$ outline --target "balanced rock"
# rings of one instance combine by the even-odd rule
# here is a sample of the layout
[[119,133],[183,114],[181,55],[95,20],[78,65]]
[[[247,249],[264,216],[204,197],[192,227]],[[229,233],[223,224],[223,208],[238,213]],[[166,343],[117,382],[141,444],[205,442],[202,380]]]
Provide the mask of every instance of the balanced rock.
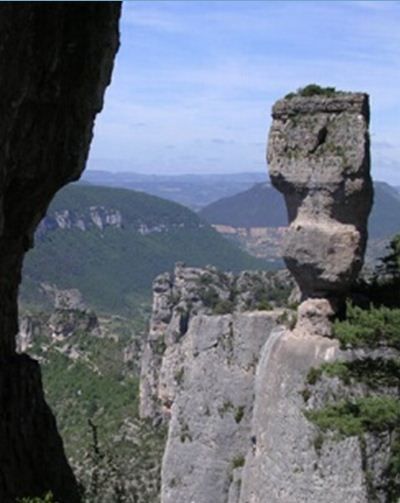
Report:
[[370,172],[369,135],[369,99],[366,93],[333,92],[330,87],[326,93],[320,87],[319,94],[304,97],[301,91],[277,102],[274,106],[272,114],[273,119],[268,142],[268,164],[272,183],[285,197],[290,225],[285,238],[283,255],[288,268],[300,286],[303,298],[335,296],[347,291],[361,269],[367,238],[367,219],[372,205],[373,191]]

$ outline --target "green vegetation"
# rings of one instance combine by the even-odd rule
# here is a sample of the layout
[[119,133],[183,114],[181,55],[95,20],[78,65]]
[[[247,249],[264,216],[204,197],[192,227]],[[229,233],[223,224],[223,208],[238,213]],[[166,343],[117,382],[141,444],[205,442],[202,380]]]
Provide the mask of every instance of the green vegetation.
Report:
[[219,301],[219,296],[217,292],[213,286],[208,286],[210,287],[204,287],[200,288],[198,293],[199,297],[206,308],[207,307],[213,309],[215,308]]
[[[49,336],[49,328],[44,327],[36,336],[30,353],[41,361],[43,382],[47,400],[56,416],[58,427],[63,439],[68,459],[84,489],[84,503],[103,503],[107,501],[122,501],[143,503],[156,500],[160,487],[160,467],[165,441],[165,427],[156,427],[138,418],[139,376],[139,360],[145,323],[143,319],[128,320],[121,317],[114,316],[101,319],[102,337],[76,330],[68,338],[61,341],[52,341]],[[127,348],[133,350],[134,358],[123,364]],[[46,320],[45,314],[37,314],[37,319]],[[34,499],[32,503],[43,503]]]
[[52,494],[53,493],[49,492],[42,497],[32,497],[34,498],[29,497],[25,497],[21,499],[18,500],[17,503],[57,503],[54,499]]
[[343,436],[351,436],[364,434],[368,432],[377,432],[392,431],[400,425],[400,400],[396,398],[388,396],[366,396],[352,400],[344,400],[337,403],[328,405],[320,410],[310,411],[306,411],[306,417],[315,423],[322,431],[332,430],[336,431]]
[[322,87],[316,84],[310,84],[306,86],[297,90],[296,93],[290,93],[285,96],[285,99],[289,99],[293,98],[297,96],[305,97],[318,96],[322,96],[331,97],[337,94],[344,93],[341,91],[337,91],[335,87]]
[[237,423],[239,424],[243,418],[244,416],[245,408],[244,406],[240,406],[236,408],[235,415],[234,417],[236,422]]
[[347,307],[346,320],[342,321],[336,321],[334,328],[335,337],[340,341],[342,347],[360,347],[375,348],[383,345],[395,348],[400,349],[400,309],[391,309],[384,306],[367,310],[348,304]]
[[[326,432],[331,431],[339,438],[354,436],[359,438],[362,454],[365,458],[366,435],[377,435],[386,434],[390,435],[390,459],[385,472],[385,491],[388,503],[397,503],[400,496],[400,402],[399,394],[400,388],[400,357],[376,357],[368,356],[368,351],[378,348],[400,350],[400,309],[390,309],[384,306],[366,310],[347,304],[347,318],[342,321],[335,321],[334,334],[339,340],[342,348],[362,348],[367,351],[367,356],[346,361],[337,361],[322,364],[319,368],[311,368],[306,379],[306,387],[302,392],[304,400],[307,404],[313,392],[312,388],[323,378],[339,378],[345,387],[338,397],[317,410],[306,410],[304,415],[320,429],[314,442],[317,452],[321,449]],[[371,498],[374,497],[375,489],[367,462],[364,458],[366,477]]]
[[311,368],[307,376],[307,384],[314,385],[321,377],[324,374],[329,377],[339,377],[347,386],[355,382],[367,384],[372,389],[377,389],[384,386],[400,386],[400,360],[396,359],[373,358],[368,357],[347,362],[343,361],[337,361],[330,363],[326,363],[318,368]]
[[185,443],[186,441],[191,442],[192,440],[192,436],[189,427],[187,423],[183,423],[181,427],[180,439],[182,443]]
[[228,314],[233,312],[234,308],[234,304],[231,300],[227,299],[228,300],[221,300],[217,302],[213,310],[213,314],[220,315]]
[[175,373],[174,378],[175,380],[178,385],[181,385],[184,379],[185,370],[184,367],[182,367]]
[[[98,312],[130,314],[143,302],[150,298],[152,280],[158,274],[172,269],[177,261],[200,267],[211,264],[221,268],[236,271],[244,269],[267,269],[266,262],[250,256],[225,239],[190,210],[175,203],[137,192],[121,189],[85,186],[68,186],[57,195],[48,212],[50,219],[57,212],[67,210],[73,215],[82,217],[88,230],[83,231],[78,228],[49,230],[37,237],[35,247],[26,257],[24,268],[24,278],[21,289],[21,299],[24,305],[42,308],[47,303],[40,287],[41,282],[55,284],[60,288],[79,288],[86,302]],[[101,230],[91,223],[90,210],[93,206],[109,210],[118,210],[122,216],[122,228],[109,226]],[[155,229],[151,233],[145,229]]]
[[241,468],[244,466],[245,462],[245,458],[243,455],[239,455],[232,459],[232,468],[234,469]]
[[218,412],[221,418],[226,414],[229,412],[234,412],[235,408],[233,404],[230,400],[225,400],[223,404],[223,405],[218,408]]
[[389,245],[389,252],[381,261],[380,272],[386,275],[390,275],[397,280],[400,276],[400,235],[396,235],[391,241]]

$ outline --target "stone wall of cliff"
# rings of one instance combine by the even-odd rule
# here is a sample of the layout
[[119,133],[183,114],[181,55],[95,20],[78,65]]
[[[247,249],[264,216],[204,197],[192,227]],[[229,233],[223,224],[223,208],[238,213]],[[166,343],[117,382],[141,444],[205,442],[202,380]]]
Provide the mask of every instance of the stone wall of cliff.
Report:
[[243,272],[238,277],[212,269],[189,268],[178,264],[173,274],[160,275],[154,282],[153,309],[148,340],[142,360],[141,393],[141,415],[153,420],[156,426],[161,421],[168,422],[168,437],[163,461],[161,498],[164,503],[186,503],[193,500],[197,503],[222,502],[237,503],[240,494],[241,474],[247,452],[255,447],[251,431],[251,420],[253,411],[255,374],[262,347],[280,322],[290,321],[291,311],[281,306],[294,283],[286,273],[267,273]]
[[[363,503],[392,501],[387,499],[387,471],[390,460],[390,432],[382,430],[378,435],[366,435],[362,442],[357,435],[343,436],[334,433],[322,435],[318,427],[307,417],[307,413],[334,401],[369,395],[372,391],[367,387],[353,382],[347,386],[336,376],[327,376],[310,386],[310,370],[329,363],[398,358],[396,350],[364,350],[340,349],[338,340],[311,332],[307,334],[293,331],[294,311],[281,305],[271,305],[266,309],[258,309],[242,303],[241,296],[254,299],[261,286],[256,273],[243,273],[236,279],[214,269],[207,270],[188,268],[179,265],[173,274],[160,275],[154,283],[154,303],[149,335],[142,362],[141,395],[141,416],[152,420],[155,427],[165,421],[168,426],[168,436],[162,464],[161,503],[211,502],[226,503],[300,502],[321,503],[342,502]],[[216,315],[214,308],[204,304],[205,285],[218,291],[218,298],[227,298],[233,289],[238,297],[230,312]],[[281,286],[282,276],[264,278],[264,287],[272,291]],[[373,396],[388,392],[384,387],[374,387]],[[315,328],[321,322],[320,316],[307,320]],[[243,289],[235,288],[239,281]]]
[[[321,89],[317,96],[292,96],[275,104],[269,143],[272,182],[285,194],[291,223],[286,244],[285,259],[300,288],[302,301],[298,308],[296,325],[290,323],[291,311],[275,305],[265,305],[261,311],[255,311],[254,304],[244,306],[239,297],[245,295],[252,298],[259,287],[255,282],[246,282],[241,290],[230,275],[178,267],[173,276],[164,275],[155,282],[153,312],[148,343],[144,354],[141,401],[143,416],[170,422],[162,473],[162,502],[231,503],[325,503],[340,502],[359,503],[397,501],[390,476],[391,446],[397,437],[383,421],[375,433],[359,435],[355,432],[344,435],[335,430],[323,433],[310,414],[324,407],[366,399],[379,404],[382,394],[389,398],[398,392],[396,378],[389,386],[385,379],[371,387],[359,380],[343,381],[338,374],[320,372],[318,380],[310,377],[321,365],[338,364],[355,368],[390,366],[398,355],[397,350],[383,346],[377,351],[366,347],[360,352],[351,347],[341,347],[333,332],[332,320],[340,310],[340,301],[349,289],[362,265],[366,239],[366,223],[372,200],[372,189],[369,171],[368,98],[365,94],[331,93],[327,97]],[[231,311],[223,315],[204,304],[204,286],[224,302],[231,302]],[[270,278],[263,288],[274,289]],[[232,302],[237,295],[240,302]]]
[[92,135],[95,116],[102,108],[104,91],[110,80],[114,57],[118,46],[118,22],[121,5],[117,2],[69,3],[4,2],[0,6],[0,99],[2,114],[0,130],[0,291],[2,302],[0,313],[0,405],[2,412],[0,419],[1,454],[0,459],[0,500],[7,503],[26,495],[40,495],[51,489],[58,501],[71,503],[80,499],[71,470],[66,461],[53,417],[43,397],[39,366],[32,359],[15,353],[15,339],[18,329],[17,297],[24,254],[33,245],[33,234],[55,192],[69,181],[77,179],[84,168]]

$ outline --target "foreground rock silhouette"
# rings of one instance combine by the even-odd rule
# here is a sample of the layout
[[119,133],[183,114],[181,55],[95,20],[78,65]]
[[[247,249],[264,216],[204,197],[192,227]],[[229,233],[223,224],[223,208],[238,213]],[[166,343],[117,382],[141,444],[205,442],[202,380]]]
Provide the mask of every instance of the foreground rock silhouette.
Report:
[[17,3],[5,2],[0,5],[0,87],[2,118],[0,129],[0,272],[0,294],[1,298],[0,321],[0,502],[10,503],[23,496],[40,496],[51,490],[58,502],[73,503],[80,500],[75,480],[66,460],[53,416],[44,399],[39,365],[26,355],[17,355],[15,340],[18,329],[17,297],[24,254],[33,244],[33,234],[55,192],[65,184],[78,178],[84,168],[92,135],[95,116],[102,108],[105,89],[110,81],[114,57],[119,44],[118,25],[120,2],[54,3],[26,2]]

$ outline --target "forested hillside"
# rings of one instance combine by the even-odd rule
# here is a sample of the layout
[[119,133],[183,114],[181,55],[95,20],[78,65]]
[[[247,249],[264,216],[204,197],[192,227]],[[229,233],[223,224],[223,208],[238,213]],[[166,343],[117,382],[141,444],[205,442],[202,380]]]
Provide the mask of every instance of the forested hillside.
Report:
[[149,298],[152,280],[158,273],[172,269],[175,262],[181,261],[194,266],[203,266],[210,264],[228,270],[265,268],[265,262],[255,259],[228,242],[194,213],[181,205],[139,192],[129,190],[90,186],[74,185],[66,188],[56,196],[37,232],[35,248],[27,254],[24,269],[24,279],[21,290],[21,301],[28,305],[45,305],[47,298],[42,284],[54,284],[60,288],[78,288],[89,305],[102,311],[117,312],[128,312],[141,301]]

